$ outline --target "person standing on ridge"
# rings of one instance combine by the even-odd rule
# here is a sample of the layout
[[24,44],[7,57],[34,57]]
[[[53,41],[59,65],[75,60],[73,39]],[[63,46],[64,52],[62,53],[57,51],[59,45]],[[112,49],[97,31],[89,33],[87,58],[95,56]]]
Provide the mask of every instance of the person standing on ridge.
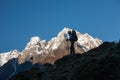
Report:
[[79,40],[78,39],[76,33],[76,31],[74,30],[70,31],[68,31],[68,34],[69,36],[67,40],[68,41],[72,42],[71,43],[70,50],[70,54],[74,54],[75,52],[74,45],[75,41]]

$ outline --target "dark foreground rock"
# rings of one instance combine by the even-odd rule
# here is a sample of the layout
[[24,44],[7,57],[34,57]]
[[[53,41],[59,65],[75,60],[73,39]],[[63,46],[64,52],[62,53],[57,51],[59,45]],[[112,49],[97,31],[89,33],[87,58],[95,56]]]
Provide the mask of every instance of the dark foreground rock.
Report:
[[91,50],[83,54],[74,54],[65,56],[62,58],[58,60],[53,64],[45,64],[43,68],[44,69],[34,68],[33,68],[29,70],[19,73],[10,79],[11,80],[120,80],[120,43],[109,42],[105,42],[97,48]]

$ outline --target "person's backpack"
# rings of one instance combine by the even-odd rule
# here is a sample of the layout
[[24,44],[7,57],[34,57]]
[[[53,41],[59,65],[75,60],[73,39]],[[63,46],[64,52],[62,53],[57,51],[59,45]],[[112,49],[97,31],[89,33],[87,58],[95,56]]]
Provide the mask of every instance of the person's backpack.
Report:
[[77,35],[74,35],[74,41],[77,41],[78,40]]

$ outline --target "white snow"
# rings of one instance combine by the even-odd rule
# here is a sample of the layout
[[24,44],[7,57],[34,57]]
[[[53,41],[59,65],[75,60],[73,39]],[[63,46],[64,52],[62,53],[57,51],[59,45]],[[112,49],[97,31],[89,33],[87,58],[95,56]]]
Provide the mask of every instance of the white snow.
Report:
[[37,36],[33,37],[32,37],[30,41],[30,44],[37,44],[35,43],[40,42],[40,38]]
[[[95,37],[95,39],[87,33],[83,34],[82,34],[79,32],[75,30],[78,38],[78,41],[77,42],[79,46],[81,46],[82,49],[86,51],[90,50],[92,48],[97,47],[102,43],[98,38],[97,41]],[[72,29],[68,28],[65,27],[63,30],[58,33],[57,37],[51,39],[51,43],[47,45],[46,49],[47,47],[47,49],[51,48],[52,50],[56,50],[60,45],[62,41],[68,39],[69,35],[68,37],[68,31],[72,31]]]
[[40,45],[40,41],[41,41],[39,37],[40,36],[36,36],[31,38],[29,43],[26,44],[28,45],[24,48],[26,49],[30,49],[34,47],[39,47]]
[[[79,43],[79,45],[83,46],[83,49],[86,51],[90,50],[91,48],[98,47],[102,43],[102,41],[98,39],[95,38],[95,39],[87,33],[85,33],[86,34],[78,35],[78,41],[77,41]],[[86,48],[84,49],[84,48]],[[86,49],[86,50],[85,49]]]
[[16,50],[12,50],[12,51],[4,53],[0,53],[0,64],[1,66],[8,62],[9,60],[13,58],[17,58],[19,54],[20,53]]

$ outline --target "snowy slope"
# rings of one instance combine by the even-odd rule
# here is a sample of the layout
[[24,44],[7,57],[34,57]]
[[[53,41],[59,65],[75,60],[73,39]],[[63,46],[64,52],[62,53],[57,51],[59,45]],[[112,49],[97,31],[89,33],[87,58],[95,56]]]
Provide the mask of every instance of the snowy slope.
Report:
[[4,65],[4,64],[10,60],[10,59],[17,58],[20,53],[21,52],[19,52],[16,50],[12,50],[12,51],[4,53],[0,53],[0,66]]

